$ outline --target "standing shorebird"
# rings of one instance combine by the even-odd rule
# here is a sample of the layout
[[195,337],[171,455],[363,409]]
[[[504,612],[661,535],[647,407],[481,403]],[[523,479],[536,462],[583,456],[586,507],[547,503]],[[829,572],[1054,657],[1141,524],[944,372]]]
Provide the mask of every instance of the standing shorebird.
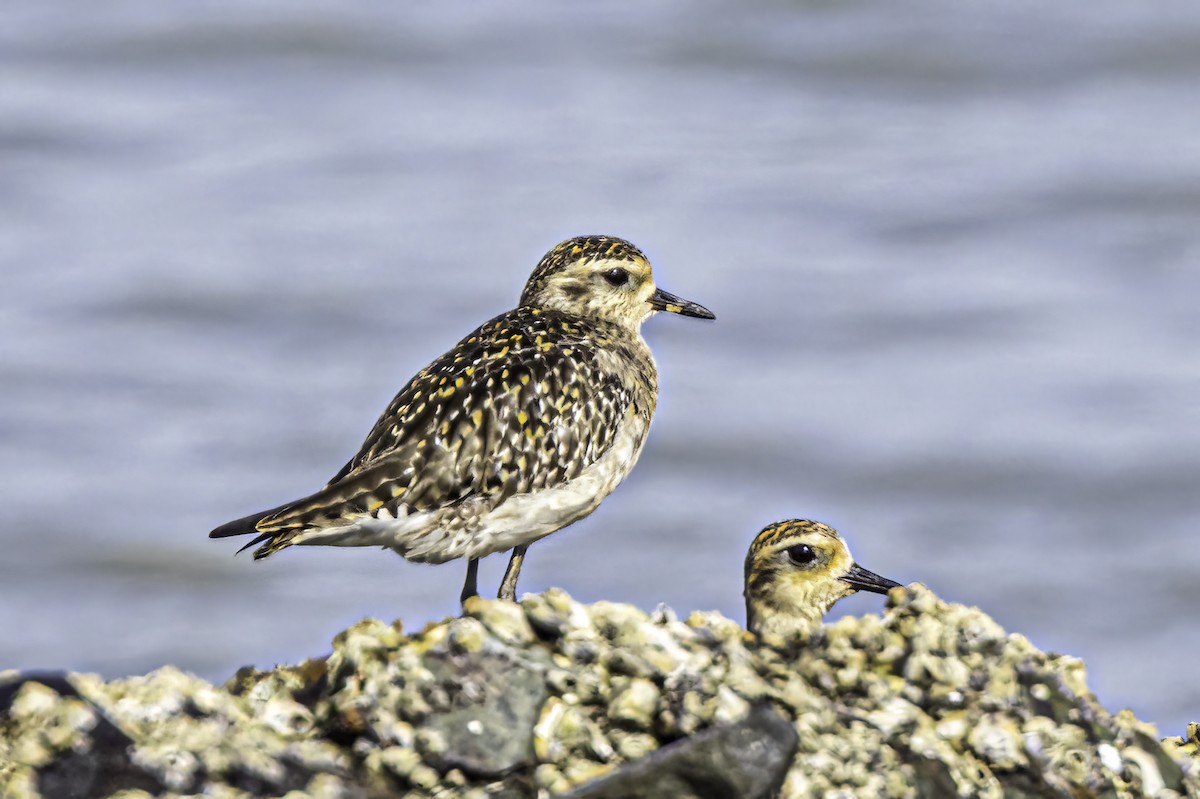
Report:
[[517,307],[487,322],[414,376],[390,403],[355,456],[322,489],[305,498],[221,525],[209,537],[258,534],[244,549],[257,544],[256,561],[291,545],[377,546],[392,549],[410,561],[436,563],[467,557],[469,567],[461,599],[476,595],[477,559],[501,550],[514,550],[497,596],[512,601],[527,545],[590,514],[632,469],[643,446],[656,404],[658,371],[640,330],[641,322],[660,310],[710,320],[715,316],[705,308],[656,288],[647,258],[629,242],[610,236],[583,236],[561,242],[542,258],[527,282]]
[[746,556],[744,593],[747,607],[747,629],[754,634],[789,640],[806,636],[816,629],[825,615],[838,600],[859,590],[884,593],[900,584],[862,568],[853,559],[847,546],[836,530],[819,522],[804,520],[786,520],[769,525],[755,537]]

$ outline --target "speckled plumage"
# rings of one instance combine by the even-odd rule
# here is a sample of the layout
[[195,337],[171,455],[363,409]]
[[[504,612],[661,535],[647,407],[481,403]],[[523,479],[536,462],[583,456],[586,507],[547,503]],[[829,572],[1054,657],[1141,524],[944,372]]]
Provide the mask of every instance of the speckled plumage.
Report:
[[[657,309],[710,317],[708,311],[654,289],[647,259],[632,245],[616,238],[593,236],[568,240],[548,252],[531,275],[518,307],[485,323],[416,375],[393,399],[356,454],[325,487],[309,497],[223,525],[210,534],[215,537],[256,532],[256,560],[295,544],[374,545],[388,546],[412,561],[438,563],[461,557],[476,559],[496,551],[523,546],[589,514],[632,468],[645,440],[656,403],[658,373],[638,326]],[[614,287],[603,272],[627,269],[626,283]]]
[[[470,540],[471,522],[514,495],[541,490],[575,478],[611,447],[620,425],[629,414],[648,422],[654,411],[657,377],[648,349],[612,338],[627,338],[606,325],[582,324],[556,312],[520,307],[485,324],[420,373],[394,398],[367,438],[358,454],[319,492],[256,522],[259,559],[290,545],[304,532],[346,525],[364,517],[401,519],[413,513],[438,513],[438,530],[450,535],[464,530],[468,535],[457,545],[436,547],[417,539],[406,556],[415,561],[439,562],[463,556],[480,557],[493,551],[485,541]],[[622,351],[618,357],[606,349],[614,345]],[[614,361],[622,361],[624,369],[611,370]]]

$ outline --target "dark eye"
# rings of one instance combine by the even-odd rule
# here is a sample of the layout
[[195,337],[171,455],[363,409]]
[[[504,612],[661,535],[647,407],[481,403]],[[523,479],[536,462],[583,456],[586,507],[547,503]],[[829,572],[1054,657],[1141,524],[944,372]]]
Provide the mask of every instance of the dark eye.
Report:
[[788,548],[786,551],[789,560],[795,564],[800,565],[806,565],[811,563],[816,559],[816,554],[812,547],[806,544],[801,544]]
[[629,279],[629,274],[625,269],[619,268],[614,268],[608,270],[603,273],[604,278],[613,286],[618,287],[626,284]]

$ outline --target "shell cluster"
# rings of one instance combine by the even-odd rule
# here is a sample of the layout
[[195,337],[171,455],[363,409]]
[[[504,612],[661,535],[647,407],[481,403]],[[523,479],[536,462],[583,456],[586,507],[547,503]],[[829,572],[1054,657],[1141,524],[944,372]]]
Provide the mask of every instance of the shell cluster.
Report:
[[560,590],[526,596],[520,604],[469,599],[465,615],[406,635],[399,624],[367,619],[337,635],[329,657],[267,671],[244,669],[220,688],[171,668],[108,683],[89,675],[18,683],[14,673],[0,674],[0,797],[64,796],[73,779],[105,780],[103,790],[131,799],[167,792],[216,796],[415,797],[552,796],[575,790],[707,728],[735,724],[765,702],[799,733],[779,794],[784,797],[1069,796],[1200,796],[1200,727],[1161,742],[1152,728],[1125,711],[1112,715],[1089,693],[1081,660],[1041,652],[1020,635],[1008,635],[980,610],[947,603],[919,586],[892,593],[883,615],[841,619],[794,648],[761,645],[736,623],[710,611],[680,619],[666,607],[651,613],[617,603],[580,604]]

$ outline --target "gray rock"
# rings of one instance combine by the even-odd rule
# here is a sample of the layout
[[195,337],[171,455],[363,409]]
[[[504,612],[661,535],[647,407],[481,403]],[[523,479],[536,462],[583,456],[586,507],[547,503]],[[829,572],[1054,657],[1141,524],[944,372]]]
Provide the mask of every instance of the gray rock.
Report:
[[453,657],[440,653],[427,659],[427,667],[450,697],[450,706],[445,710],[431,715],[424,727],[442,740],[437,750],[426,752],[426,762],[443,772],[459,768],[470,777],[494,778],[534,763],[533,729],[548,694],[542,669],[528,662],[522,663],[503,653],[483,653],[473,658]]
[[679,799],[759,799],[773,795],[781,786],[797,748],[798,737],[791,721],[767,704],[755,705],[743,721],[713,727],[667,746],[640,760],[624,765],[611,774],[577,789],[568,795],[572,799],[659,799],[664,796]]

